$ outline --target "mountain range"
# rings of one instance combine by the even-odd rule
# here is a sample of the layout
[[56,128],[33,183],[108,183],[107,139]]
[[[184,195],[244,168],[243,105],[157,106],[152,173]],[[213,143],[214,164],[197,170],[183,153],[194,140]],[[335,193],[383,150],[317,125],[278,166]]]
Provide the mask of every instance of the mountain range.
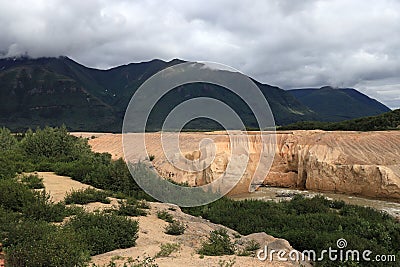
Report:
[[[15,131],[19,131],[40,126],[57,126],[64,124],[72,131],[103,131],[120,132],[125,111],[132,96],[142,83],[159,71],[170,66],[184,62],[178,59],[167,62],[157,59],[147,62],[127,64],[106,70],[90,68],[78,63],[67,57],[39,58],[34,59],[26,57],[0,59],[0,126],[5,126]],[[269,103],[277,125],[284,125],[300,121],[336,121],[380,114],[391,110],[383,104],[353,89],[335,89],[331,87],[287,90],[261,83],[253,79]],[[232,107],[239,115],[247,127],[256,128],[257,124],[249,108],[239,97],[222,87],[213,84],[203,83],[193,83],[176,88],[168,93],[157,103],[150,115],[147,126],[147,130],[159,130],[165,118],[174,106],[188,99],[201,96],[210,97],[221,100]],[[193,120],[185,127],[191,129],[215,129],[220,126],[214,122],[206,120]]]

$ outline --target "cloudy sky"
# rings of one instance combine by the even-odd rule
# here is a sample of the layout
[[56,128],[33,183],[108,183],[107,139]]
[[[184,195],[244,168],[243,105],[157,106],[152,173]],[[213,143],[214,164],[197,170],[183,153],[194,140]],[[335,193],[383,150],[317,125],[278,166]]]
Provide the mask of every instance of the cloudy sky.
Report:
[[394,108],[400,108],[400,1],[392,0],[264,0],[234,1],[230,0],[204,1],[161,0],[157,1],[89,0],[29,0],[0,0],[0,52],[2,56],[14,56],[26,52],[33,57],[66,55],[87,66],[105,68],[132,62],[146,61],[156,58],[167,60],[178,58],[186,60],[200,60],[213,61],[229,65],[262,82],[279,86],[285,89],[329,85],[343,87],[354,87]]

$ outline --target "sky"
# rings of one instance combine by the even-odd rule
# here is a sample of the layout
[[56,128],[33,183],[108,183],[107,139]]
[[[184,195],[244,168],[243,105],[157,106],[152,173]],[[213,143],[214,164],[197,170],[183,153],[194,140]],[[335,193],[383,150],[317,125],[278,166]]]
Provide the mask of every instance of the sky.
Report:
[[155,59],[170,60],[176,58],[192,61],[213,61],[231,66],[261,82],[287,89],[292,88],[317,87],[328,85],[335,87],[353,87],[382,102],[391,108],[400,108],[400,0],[251,0],[247,1],[217,0],[212,1],[176,0],[131,0],[47,0],[0,0],[0,57],[12,57],[27,53],[30,57],[54,56],[65,55],[87,66],[105,69],[118,65]]

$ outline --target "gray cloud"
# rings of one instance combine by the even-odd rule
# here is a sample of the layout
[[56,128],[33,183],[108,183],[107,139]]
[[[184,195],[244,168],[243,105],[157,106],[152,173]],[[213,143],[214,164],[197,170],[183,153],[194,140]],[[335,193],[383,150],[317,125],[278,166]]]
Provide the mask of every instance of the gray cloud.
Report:
[[326,85],[345,87],[354,87],[394,108],[400,108],[400,1],[383,0],[379,1],[371,0],[293,1],[289,0],[273,1],[181,1],[177,0],[163,1],[128,1],[118,0],[64,1],[60,0],[46,1],[18,1],[0,1],[0,50],[3,56],[14,56],[26,52],[33,57],[67,55],[83,64],[94,67],[107,68],[125,63],[150,60],[154,58],[215,61],[232,66],[261,81],[284,88],[315,87]]

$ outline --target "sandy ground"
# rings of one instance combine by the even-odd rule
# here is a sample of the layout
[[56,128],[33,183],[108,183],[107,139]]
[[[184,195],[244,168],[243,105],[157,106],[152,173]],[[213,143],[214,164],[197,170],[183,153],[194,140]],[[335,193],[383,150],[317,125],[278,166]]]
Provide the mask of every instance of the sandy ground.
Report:
[[[202,258],[196,252],[202,241],[206,239],[210,231],[217,229],[224,226],[217,225],[203,219],[185,214],[176,205],[161,203],[149,203],[151,207],[147,216],[136,217],[131,218],[139,221],[139,235],[136,246],[129,248],[116,250],[92,257],[92,261],[97,264],[104,265],[109,263],[111,259],[120,259],[115,262],[121,264],[131,258],[135,259],[139,256],[141,260],[146,256],[154,257],[160,250],[160,245],[167,243],[176,243],[180,244],[180,250],[167,257],[155,259],[156,263],[160,266],[221,266],[219,261],[224,261],[235,260],[234,266],[298,266],[298,263],[271,261],[261,262],[256,257],[224,256],[216,257],[206,256]],[[45,187],[52,197],[53,201],[61,201],[69,191],[90,187],[67,177],[55,175],[54,173],[44,172],[38,172],[39,176],[43,177]],[[184,234],[179,236],[172,236],[164,233],[164,227],[168,224],[156,216],[158,210],[167,210],[176,219],[186,224],[187,228]],[[263,237],[266,243],[268,240],[268,245],[290,249],[292,249],[286,240],[274,238],[263,233],[259,234],[254,234],[251,236]],[[117,203],[114,198],[111,204],[92,203],[84,206],[89,210],[101,209]],[[244,236],[240,238],[233,237],[236,232],[230,229],[226,228],[234,241],[239,243],[247,241],[254,238]]]

